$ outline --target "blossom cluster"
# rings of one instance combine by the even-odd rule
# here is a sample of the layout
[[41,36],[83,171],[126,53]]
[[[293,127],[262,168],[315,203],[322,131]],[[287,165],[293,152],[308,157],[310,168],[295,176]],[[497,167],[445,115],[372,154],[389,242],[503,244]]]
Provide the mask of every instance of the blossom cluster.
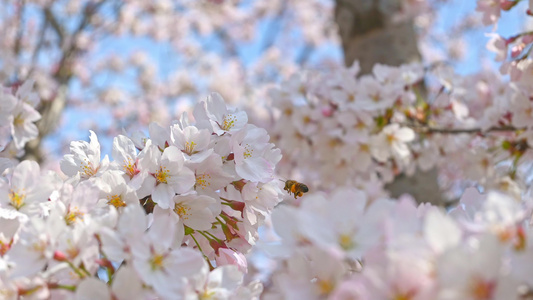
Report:
[[528,171],[531,166],[533,113],[531,98],[533,91],[527,82],[508,83],[489,72],[460,77],[444,64],[425,69],[420,63],[393,67],[376,64],[372,73],[356,77],[360,68],[356,62],[352,67],[328,72],[310,72],[293,75],[278,88],[271,90],[270,97],[277,114],[275,124],[270,132],[285,155],[279,171],[282,176],[298,178],[316,188],[335,188],[344,185],[379,190],[383,183],[391,182],[400,172],[411,176],[417,169],[428,171],[436,167],[441,171],[442,186],[457,194],[455,187],[462,187],[477,183],[489,188],[513,190],[517,193],[530,182]]
[[458,206],[447,213],[441,208],[427,204],[416,205],[410,197],[395,200],[383,198],[371,200],[365,192],[352,188],[340,188],[329,194],[316,193],[305,196],[300,207],[281,205],[272,215],[274,229],[280,238],[276,243],[263,245],[263,249],[283,262],[272,277],[272,286],[265,292],[264,299],[355,299],[368,300],[403,299],[419,300],[430,299],[525,299],[531,295],[533,273],[533,257],[531,215],[531,195],[518,199],[498,191],[489,191],[482,194],[472,187],[464,193]]
[[37,127],[34,123],[42,117],[35,107],[39,104],[40,100],[37,94],[33,91],[33,81],[29,80],[22,84],[7,88],[0,87],[0,156],[14,157],[23,152],[24,145],[29,141],[37,137],[38,133]]
[[[504,37],[496,33],[490,33],[489,35],[491,38],[487,45],[487,49],[496,54],[495,60],[502,63],[500,70],[501,73],[510,75],[511,80],[526,83],[531,81],[533,77],[533,60],[530,56],[531,50],[533,43],[533,33],[530,31],[525,31],[508,37]],[[483,20],[485,25],[494,24],[496,25],[501,15],[501,11],[508,11],[518,6],[521,1],[497,0],[477,0],[477,10],[483,14]],[[533,17],[533,1],[528,1],[528,8],[524,10],[524,16]]]
[[0,294],[3,299],[18,299],[23,296],[32,299],[177,299],[215,298],[220,299],[255,299],[263,289],[259,282],[243,283],[243,274],[247,272],[247,263],[244,255],[255,244],[258,237],[258,228],[280,200],[279,182],[272,180],[276,164],[281,158],[280,151],[271,143],[265,130],[248,123],[246,112],[228,109],[220,95],[212,94],[204,101],[197,104],[194,113],[196,124],[190,123],[185,114],[168,128],[151,123],[148,136],[139,133],[129,137],[121,135],[114,138],[111,158],[102,155],[97,135],[91,131],[90,141],[75,141],[70,144],[70,154],[65,155],[60,164],[65,177],[51,171],[43,172],[35,161],[23,161],[12,168],[3,169],[0,181]]
[[[326,0],[292,0],[250,1],[224,0],[158,0],[154,1],[134,0],[122,1],[119,6],[110,1],[69,0],[64,3],[44,1],[30,1],[6,0],[0,24],[0,83],[10,84],[30,78],[35,79],[37,91],[46,107],[41,110],[44,114],[40,134],[44,137],[54,134],[56,138],[70,141],[65,132],[77,127],[84,131],[89,127],[98,132],[101,139],[112,139],[123,128],[132,131],[146,127],[152,121],[168,123],[186,106],[192,106],[198,96],[215,90],[234,104],[261,82],[267,82],[289,69],[293,70],[308,59],[295,63],[295,57],[331,46],[338,38],[333,19],[333,2]],[[106,114],[108,122],[98,122],[84,114],[77,115],[74,122],[59,123],[62,112],[69,116],[71,109]],[[244,53],[241,48],[252,44],[258,51]],[[59,158],[61,150],[48,149],[42,153],[50,153]],[[43,138],[28,146],[36,148]],[[284,47],[288,39],[294,47]],[[165,48],[164,52],[152,51]],[[263,30],[266,24],[271,30]]]
[[[262,249],[279,262],[264,295],[265,299],[528,299],[533,295],[532,269],[533,255],[530,239],[533,235],[531,185],[533,108],[530,72],[524,72],[509,82],[490,72],[464,76],[457,75],[446,65],[424,66],[417,64],[392,67],[376,64],[370,74],[359,75],[359,67],[356,62],[352,67],[325,72],[310,72],[295,74],[269,93],[277,113],[272,136],[285,154],[279,170],[283,176],[300,178],[312,188],[330,191],[305,195],[295,206],[283,205],[273,212],[272,225],[279,238],[261,245]],[[401,173],[412,175],[417,169],[427,171],[437,167],[445,185],[459,184],[460,202],[449,210],[425,203],[418,205],[408,195],[393,200],[384,196],[381,186]],[[478,1],[478,3],[493,3],[515,4],[520,1]],[[416,199],[419,204],[428,199]]]

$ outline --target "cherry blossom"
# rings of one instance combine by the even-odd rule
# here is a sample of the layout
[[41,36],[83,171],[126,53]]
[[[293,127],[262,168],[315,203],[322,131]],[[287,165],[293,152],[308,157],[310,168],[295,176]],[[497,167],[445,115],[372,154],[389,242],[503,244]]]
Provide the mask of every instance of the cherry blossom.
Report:
[[[231,146],[233,135],[246,137],[250,133],[259,133],[261,156],[272,163],[272,169],[256,176],[272,181],[275,164],[279,161],[279,152],[270,142],[266,132],[255,127],[244,126],[239,130],[218,136],[181,118],[181,125],[164,126],[152,125],[149,131],[151,136],[139,138],[137,143],[122,134],[113,140],[113,160],[110,164],[106,156],[102,161],[98,136],[91,130],[90,142],[82,141],[71,142],[71,154],[66,154],[61,163],[65,177],[51,172],[42,172],[37,162],[25,161],[16,164],[7,158],[4,163],[0,183],[0,292],[11,297],[22,297],[31,291],[38,299],[55,298],[90,299],[144,299],[158,297],[162,299],[216,295],[238,299],[257,298],[262,290],[262,284],[256,281],[244,284],[242,272],[247,272],[247,261],[245,255],[258,238],[258,230],[275,205],[281,201],[279,191],[275,185],[241,178],[236,171],[235,154]],[[193,152],[191,147],[179,148],[180,143],[195,142],[198,152]],[[224,159],[218,153],[224,152]],[[104,278],[101,269],[107,274]]]
[[100,146],[96,134],[92,131],[90,131],[90,142],[81,141],[71,142],[70,149],[71,154],[66,154],[61,162],[61,170],[68,176],[73,176],[77,175],[82,179],[87,179],[101,173],[107,169],[109,162],[107,155],[101,161]]
[[[27,3],[6,3],[8,11],[0,23],[0,80],[10,85],[0,91],[0,295],[10,299],[195,299],[199,298],[240,299],[526,299],[533,292],[532,202],[533,132],[531,32],[524,31],[508,36],[492,33],[486,47],[501,62],[500,75],[486,69],[478,74],[459,75],[443,63],[431,63],[431,59],[398,66],[376,65],[365,75],[356,61],[350,68],[323,59],[318,49],[335,40],[332,1],[205,1],[128,1],[107,18],[110,7],[104,1],[85,3],[70,0],[61,10],[55,4],[31,3],[33,10],[43,13],[46,23],[39,39],[39,19],[26,20]],[[89,106],[111,108],[111,125],[91,124],[89,141],[73,141],[60,163],[61,175],[23,157],[42,159],[33,147],[50,134],[50,111]],[[165,44],[179,63],[178,71],[163,72],[145,51],[94,56],[100,45],[93,36],[152,39]],[[437,174],[441,190],[428,184],[429,191],[413,199],[410,195],[390,196],[384,188],[421,171]],[[392,16],[390,22],[412,21],[424,37],[433,22],[432,1],[401,1],[402,12]],[[502,15],[513,9],[530,16],[515,0],[477,0],[477,9],[484,25],[496,25]],[[256,62],[240,57],[248,50],[239,46],[259,36],[270,20],[280,26],[281,38],[266,42]],[[133,75],[138,91],[121,89],[105,79],[125,73]],[[281,190],[287,179],[307,185],[310,192],[293,198]],[[305,51],[287,53],[283,44],[299,35]],[[423,202],[444,191],[450,200],[437,206]],[[461,56],[460,37],[445,45],[455,57]],[[206,89],[218,91],[193,104]],[[113,139],[110,163],[105,147]],[[457,27],[471,28],[467,19]],[[287,24],[299,24],[296,34]],[[40,59],[47,48],[49,61]],[[80,26],[62,26],[62,20]]]
[[183,194],[190,190],[193,186],[195,181],[193,172],[188,168],[184,166],[184,159],[183,155],[176,147],[172,146],[165,149],[163,153],[154,145],[148,146],[146,155],[141,162],[142,167],[149,172],[150,176],[146,176],[144,181],[138,192],[140,197],[143,197],[152,194],[153,201],[163,208],[166,209],[171,207],[171,200],[175,193]]
[[195,118],[200,126],[204,127],[219,135],[221,135],[226,132],[234,133],[242,129],[248,120],[246,112],[242,111],[230,111],[226,106],[222,97],[218,94],[215,93],[210,95],[203,104],[195,107],[194,114]]

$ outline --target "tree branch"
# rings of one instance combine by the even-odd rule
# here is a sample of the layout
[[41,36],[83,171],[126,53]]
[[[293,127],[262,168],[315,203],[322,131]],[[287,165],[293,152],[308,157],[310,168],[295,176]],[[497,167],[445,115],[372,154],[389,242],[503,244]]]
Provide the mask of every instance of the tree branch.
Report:
[[57,35],[59,40],[59,46],[63,45],[63,41],[65,40],[66,32],[66,31],[63,27],[57,20],[57,19],[53,13],[50,6],[46,6],[43,11],[45,19],[51,26],[53,28]]
[[46,7],[43,12],[50,25],[57,33],[59,40],[60,49],[63,49],[63,53],[59,62],[59,66],[53,78],[58,82],[58,87],[55,95],[48,101],[41,102],[39,110],[42,118],[36,124],[39,131],[39,136],[35,139],[27,143],[25,147],[25,153],[21,160],[28,159],[34,160],[40,163],[45,159],[41,149],[41,145],[43,138],[51,133],[56,128],[67,103],[68,85],[72,77],[72,66],[75,58],[78,54],[79,50],[76,45],[76,40],[80,33],[89,25],[91,17],[99,10],[97,9],[107,1],[104,0],[97,3],[88,2],[83,11],[82,19],[73,33],[70,35],[68,47],[63,43],[66,41],[66,32],[63,26],[59,23],[51,10],[51,7]]
[[18,17],[17,15],[18,20],[18,24],[16,37],[14,45],[14,54],[17,55],[20,53],[21,48],[22,38],[24,30],[24,12],[26,3],[25,0],[22,0],[18,2],[20,2],[20,6],[18,9]]
[[419,133],[439,133],[448,134],[479,133],[481,134],[491,132],[504,132],[525,130],[525,128],[517,128],[512,126],[491,127],[485,130],[478,128],[468,128],[470,129],[462,128],[464,129],[458,128],[435,128],[427,126],[416,125],[404,124],[400,124],[410,128]]

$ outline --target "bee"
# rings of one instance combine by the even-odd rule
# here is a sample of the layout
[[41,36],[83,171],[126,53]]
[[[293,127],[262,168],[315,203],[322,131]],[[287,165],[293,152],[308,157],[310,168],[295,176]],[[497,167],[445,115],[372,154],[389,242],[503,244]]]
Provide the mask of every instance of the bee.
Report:
[[294,180],[286,180],[285,183],[284,190],[288,192],[289,195],[294,194],[295,199],[300,196],[301,197],[305,193],[309,191],[307,185],[298,182]]

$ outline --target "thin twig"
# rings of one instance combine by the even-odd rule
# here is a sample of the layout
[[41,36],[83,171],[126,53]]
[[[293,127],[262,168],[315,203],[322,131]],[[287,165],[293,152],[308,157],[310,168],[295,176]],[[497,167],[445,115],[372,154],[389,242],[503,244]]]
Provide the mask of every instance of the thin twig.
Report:
[[18,8],[18,14],[17,16],[18,20],[18,24],[16,37],[14,45],[14,54],[17,55],[20,53],[22,41],[22,37],[24,32],[24,13],[26,2],[25,0],[20,0],[20,5]]
[[44,44],[45,38],[45,34],[49,24],[49,19],[45,18],[39,34],[39,38],[36,46],[32,54],[31,62],[30,66],[31,66],[27,76],[26,75],[26,79],[31,77],[33,73],[35,70],[37,63],[37,59],[39,55]]
[[271,21],[266,31],[265,37],[262,44],[261,49],[261,53],[262,53],[271,47],[275,42],[279,33],[282,29],[285,13],[287,9],[287,1],[282,1],[282,3],[274,18]]
[[59,40],[59,45],[61,46],[62,45],[66,35],[66,31],[64,28],[58,21],[51,9],[52,8],[48,6],[46,7],[45,7],[43,12],[46,20],[48,21],[54,30]]
[[45,17],[58,36],[59,48],[62,49],[62,55],[59,61],[59,66],[53,78],[57,81],[58,85],[57,91],[50,101],[42,102],[39,111],[42,117],[37,124],[39,131],[39,136],[25,145],[25,154],[20,160],[31,159],[41,163],[44,159],[41,149],[41,143],[44,137],[51,133],[56,127],[65,108],[67,103],[68,85],[72,77],[72,67],[74,58],[78,55],[79,49],[76,45],[77,38],[90,23],[91,18],[106,1],[104,0],[98,3],[88,2],[83,11],[83,15],[81,20],[77,27],[68,39],[68,46],[64,43],[67,39],[67,34],[65,29],[57,20],[50,6],[44,8],[43,12]]
[[468,128],[470,129],[462,128],[435,128],[427,126],[423,126],[417,125],[415,126],[407,124],[402,124],[408,127],[419,133],[436,133],[451,134],[474,133],[500,132],[507,132],[514,131],[525,130],[525,128],[517,128],[512,126],[491,127],[485,130],[478,128]]

